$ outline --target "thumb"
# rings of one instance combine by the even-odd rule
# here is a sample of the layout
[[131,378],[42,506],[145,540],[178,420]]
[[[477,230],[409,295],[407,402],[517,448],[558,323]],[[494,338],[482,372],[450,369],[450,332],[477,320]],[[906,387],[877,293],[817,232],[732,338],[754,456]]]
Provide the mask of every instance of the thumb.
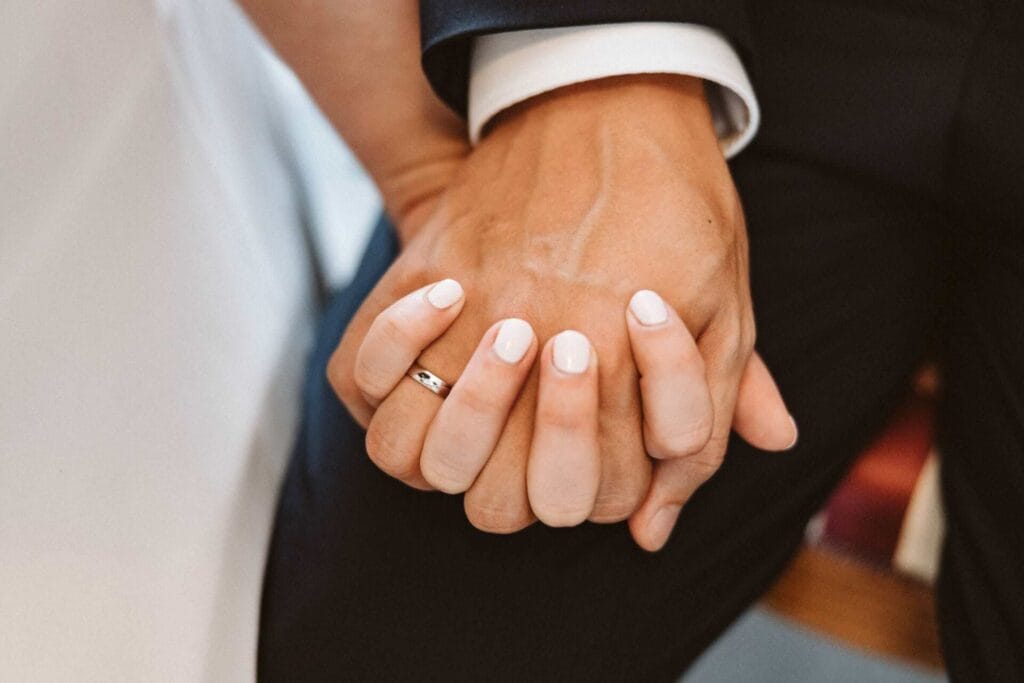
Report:
[[763,360],[756,351],[750,357],[744,370],[740,381],[734,415],[733,428],[739,436],[756,448],[769,451],[781,451],[788,450],[796,444],[798,432],[795,421],[788,411],[776,384]]

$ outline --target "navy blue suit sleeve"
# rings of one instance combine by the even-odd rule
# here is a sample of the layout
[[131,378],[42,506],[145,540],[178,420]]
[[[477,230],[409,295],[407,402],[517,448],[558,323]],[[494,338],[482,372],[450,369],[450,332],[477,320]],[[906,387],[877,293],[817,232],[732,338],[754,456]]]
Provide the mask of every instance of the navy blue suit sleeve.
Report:
[[465,116],[470,52],[473,36],[508,31],[594,24],[648,21],[696,23],[718,30],[730,40],[749,69],[750,51],[750,34],[744,0],[420,0],[422,57],[424,70],[435,92],[453,109]]

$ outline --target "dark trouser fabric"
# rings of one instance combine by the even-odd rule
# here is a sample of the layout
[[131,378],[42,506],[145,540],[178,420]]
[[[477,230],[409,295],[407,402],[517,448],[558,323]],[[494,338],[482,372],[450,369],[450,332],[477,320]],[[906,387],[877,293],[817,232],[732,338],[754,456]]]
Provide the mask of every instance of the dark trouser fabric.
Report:
[[376,470],[365,454],[362,434],[324,380],[325,364],[352,314],[395,255],[396,245],[386,226],[378,228],[355,283],[334,298],[325,316],[306,387],[305,421],[283,490],[266,576],[258,668],[264,681],[671,681],[778,576],[801,539],[804,526],[905,393],[909,378],[926,355],[941,359],[944,382],[940,435],[948,532],[938,593],[943,637],[952,678],[967,681],[1024,681],[1024,208],[1024,65],[1016,5],[994,5],[988,13],[960,12],[957,3],[938,4],[934,12],[901,13],[899,2],[763,3],[758,6],[759,91],[765,120],[756,143],[731,164],[747,213],[759,346],[801,428],[800,444],[789,454],[765,455],[734,439],[722,470],[689,502],[666,549],[652,556],[635,548],[623,524],[555,530],[538,525],[508,537],[476,532],[465,519],[460,498],[413,491]]

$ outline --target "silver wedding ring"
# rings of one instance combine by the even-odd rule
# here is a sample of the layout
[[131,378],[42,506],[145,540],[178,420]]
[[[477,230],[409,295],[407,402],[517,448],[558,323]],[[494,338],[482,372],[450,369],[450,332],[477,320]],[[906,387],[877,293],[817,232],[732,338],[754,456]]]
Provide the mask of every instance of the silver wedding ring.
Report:
[[439,396],[443,398],[447,396],[451,389],[451,385],[433,373],[418,365],[414,365],[408,372],[408,376],[422,386]]

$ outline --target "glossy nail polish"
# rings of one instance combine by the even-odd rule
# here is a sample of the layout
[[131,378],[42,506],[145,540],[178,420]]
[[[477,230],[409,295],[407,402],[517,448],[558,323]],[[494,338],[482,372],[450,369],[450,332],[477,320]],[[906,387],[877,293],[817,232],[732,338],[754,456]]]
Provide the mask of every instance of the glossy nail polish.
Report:
[[665,303],[658,294],[650,290],[640,290],[634,294],[629,303],[630,310],[639,322],[645,326],[654,326],[666,322],[668,315]]
[[556,368],[567,374],[580,374],[585,373],[590,364],[591,348],[589,341],[582,333],[572,330],[560,332],[554,339],[553,346],[553,362]]
[[462,298],[464,293],[460,284],[456,281],[450,278],[441,281],[433,285],[426,294],[427,301],[437,309],[445,309],[450,307],[456,303]]
[[504,362],[513,365],[521,361],[531,346],[534,337],[532,327],[524,320],[512,318],[502,322],[492,347],[496,355]]

